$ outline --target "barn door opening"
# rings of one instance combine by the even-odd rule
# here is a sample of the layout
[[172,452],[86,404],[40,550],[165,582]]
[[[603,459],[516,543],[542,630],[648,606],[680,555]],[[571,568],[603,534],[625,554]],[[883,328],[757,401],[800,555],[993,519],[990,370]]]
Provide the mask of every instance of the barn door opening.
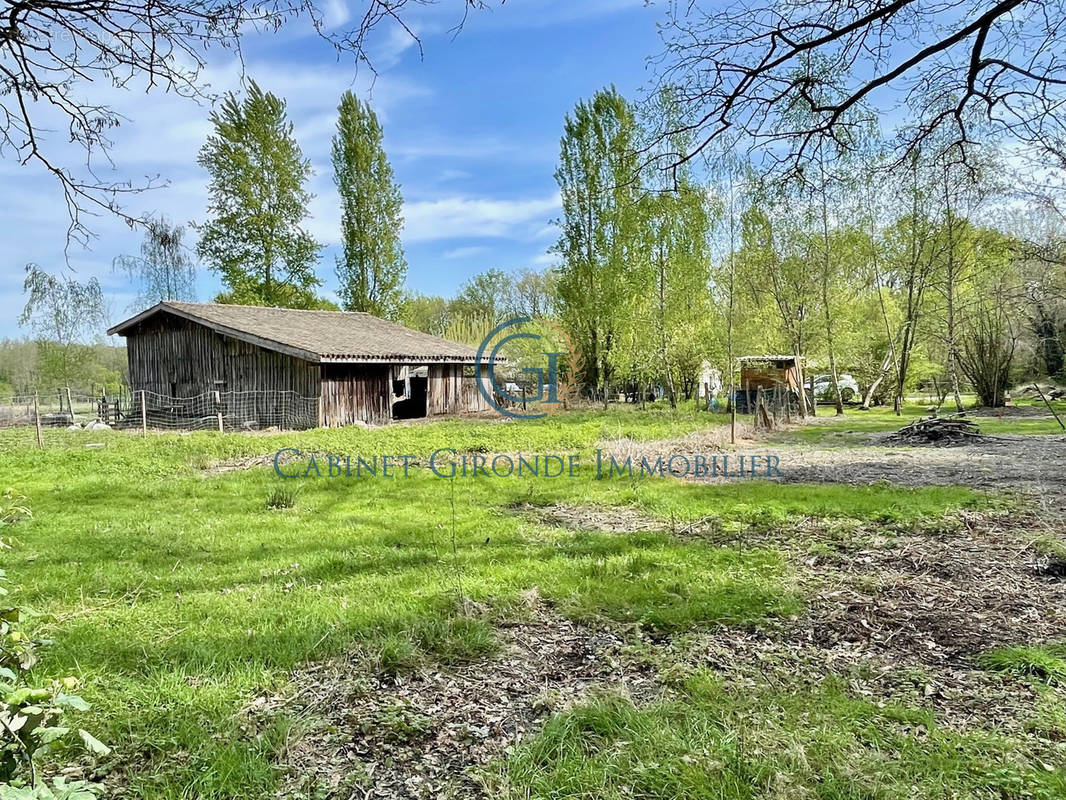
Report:
[[404,367],[399,372],[394,373],[393,388],[394,401],[392,407],[392,415],[395,420],[422,418],[427,417],[428,405],[428,366]]

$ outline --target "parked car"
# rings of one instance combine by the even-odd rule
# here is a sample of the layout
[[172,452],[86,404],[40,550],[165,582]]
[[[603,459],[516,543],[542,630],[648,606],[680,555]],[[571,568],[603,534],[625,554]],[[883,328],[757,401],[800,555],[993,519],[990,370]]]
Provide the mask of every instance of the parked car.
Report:
[[[819,401],[826,400],[834,400],[832,379],[830,375],[816,375],[814,379],[814,394]],[[851,374],[838,374],[838,381],[841,391],[842,398],[846,403],[859,395],[859,387],[857,382]]]

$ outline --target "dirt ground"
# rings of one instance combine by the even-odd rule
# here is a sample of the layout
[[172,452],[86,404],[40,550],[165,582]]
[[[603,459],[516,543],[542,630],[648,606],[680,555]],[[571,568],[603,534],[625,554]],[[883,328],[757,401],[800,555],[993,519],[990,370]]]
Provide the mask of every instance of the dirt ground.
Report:
[[[378,798],[485,797],[483,771],[540,727],[551,712],[579,701],[595,688],[611,688],[645,703],[672,691],[658,676],[664,662],[683,668],[712,667],[731,685],[798,691],[834,675],[846,680],[851,693],[879,701],[931,708],[939,724],[960,730],[994,728],[1022,740],[1031,756],[1051,764],[1066,762],[1066,741],[1056,733],[1031,724],[1038,695],[1026,679],[982,668],[979,655],[994,647],[1061,641],[1066,633],[1066,561],[1033,541],[1041,537],[1066,545],[1066,436],[996,436],[962,447],[882,447],[878,435],[861,447],[790,445],[749,442],[743,452],[778,455],[783,481],[862,485],[881,480],[906,486],[953,485],[1018,492],[1024,511],[960,512],[951,521],[917,530],[809,520],[780,529],[746,531],[741,538],[698,523],[671,534],[704,538],[710,546],[769,546],[786,555],[795,590],[807,600],[807,612],[794,618],[770,620],[754,629],[707,628],[672,637],[651,637],[634,626],[580,625],[559,616],[532,591],[528,597],[529,617],[498,627],[503,649],[493,658],[449,669],[428,669],[408,677],[373,679],[351,657],[311,666],[293,677],[299,696],[261,698],[252,714],[281,708],[308,721],[309,729],[292,744],[283,797]],[[630,509],[516,506],[510,511],[553,527],[618,532],[663,530],[667,524]],[[720,452],[721,431],[658,443],[611,442],[606,449],[620,456]]]
[[[813,445],[798,443],[781,444],[753,437],[739,439],[736,452],[743,455],[777,456],[781,476],[770,479],[794,483],[827,483],[862,485],[882,481],[906,486],[957,485],[992,491],[1015,490],[1036,498],[1053,509],[1062,509],[1066,493],[1066,436],[1012,435],[988,436],[969,444],[958,446],[889,446],[884,443],[889,434],[872,434],[867,441],[857,446]],[[724,449],[721,430],[663,442],[641,443],[623,440],[607,443],[603,450],[619,459],[632,457],[636,464],[644,455],[651,459],[676,454],[687,456],[732,453]],[[702,478],[708,482],[725,483],[736,478]]]
[[448,669],[425,669],[413,675],[371,678],[354,660],[342,658],[310,667],[294,676],[293,684],[302,687],[297,697],[261,698],[250,710],[253,715],[280,709],[313,722],[289,750],[288,775],[279,798],[469,798],[485,796],[479,771],[538,728],[550,713],[578,701],[595,688],[623,691],[637,702],[650,700],[659,692],[655,671],[621,656],[627,638],[622,631],[580,625],[553,613],[534,591],[526,594],[529,618],[497,627],[501,648],[497,656]]

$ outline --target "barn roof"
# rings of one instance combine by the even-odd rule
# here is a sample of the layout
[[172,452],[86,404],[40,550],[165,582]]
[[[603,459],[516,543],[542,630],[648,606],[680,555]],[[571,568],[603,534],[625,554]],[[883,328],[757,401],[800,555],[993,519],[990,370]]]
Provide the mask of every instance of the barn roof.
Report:
[[408,328],[363,312],[304,310],[270,307],[164,301],[110,328],[108,334],[128,335],[138,324],[162,312],[201,324],[221,334],[313,362],[474,363],[477,349]]

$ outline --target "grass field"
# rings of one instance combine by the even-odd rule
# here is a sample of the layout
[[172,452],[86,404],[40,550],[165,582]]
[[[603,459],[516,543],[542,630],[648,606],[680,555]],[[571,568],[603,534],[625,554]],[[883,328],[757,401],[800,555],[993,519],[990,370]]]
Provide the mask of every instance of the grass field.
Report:
[[[685,411],[618,409],[519,423],[452,421],[382,428],[257,435],[78,433],[48,431],[46,450],[36,450],[28,430],[0,432],[0,483],[25,495],[34,517],[6,530],[14,547],[3,556],[19,600],[35,609],[37,629],[53,641],[38,669],[42,677],[76,674],[92,707],[83,723],[114,750],[96,769],[130,796],[157,798],[260,798],[275,791],[284,772],[286,750],[305,722],[281,713],[251,731],[242,710],[257,696],[289,693],[292,669],[342,654],[369,676],[404,674],[428,665],[476,664],[499,648],[498,624],[523,620],[522,594],[535,589],[556,612],[570,619],[665,637],[724,626],[747,630],[804,613],[806,597],[784,555],[769,544],[745,544],[743,530],[786,530],[801,520],[822,519],[884,530],[935,528],[962,509],[982,509],[987,500],[967,489],[781,485],[750,481],[710,487],[657,478],[596,480],[588,464],[595,446],[608,439],[660,440],[703,429],[709,416]],[[698,669],[672,681],[670,695],[643,707],[608,692],[560,714],[495,769],[491,791],[517,797],[825,798],[956,797],[1066,797],[1062,767],[1045,768],[1017,741],[984,729],[965,734],[938,726],[926,708],[888,706],[854,695],[831,674],[817,687],[742,690]],[[349,456],[412,455],[423,459],[439,447],[466,453],[574,453],[583,460],[574,477],[442,479],[417,466],[405,477],[280,479],[268,457],[284,447]],[[661,529],[629,534],[546,524],[520,509],[562,506],[625,510],[661,522]],[[688,523],[711,523],[737,537],[729,544],[684,534]],[[848,416],[849,431],[880,423],[879,417]]]

